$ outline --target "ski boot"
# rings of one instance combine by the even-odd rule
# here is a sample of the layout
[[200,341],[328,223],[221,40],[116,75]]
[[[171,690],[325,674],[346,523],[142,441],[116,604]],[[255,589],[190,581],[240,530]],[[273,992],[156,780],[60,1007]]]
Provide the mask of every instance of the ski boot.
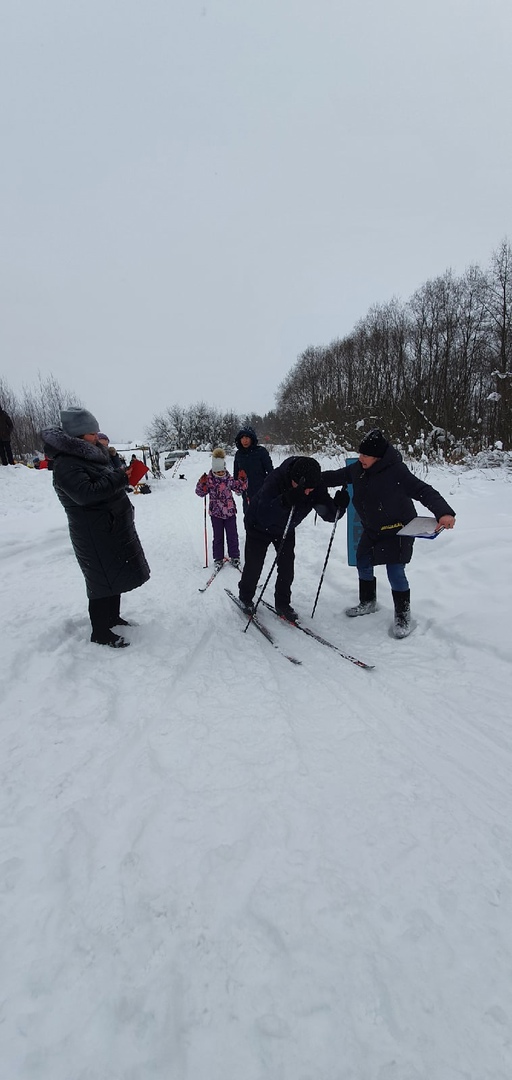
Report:
[[276,600],[275,607],[276,613],[281,617],[290,622],[296,622],[299,617],[297,612],[293,608],[290,603],[278,603]]

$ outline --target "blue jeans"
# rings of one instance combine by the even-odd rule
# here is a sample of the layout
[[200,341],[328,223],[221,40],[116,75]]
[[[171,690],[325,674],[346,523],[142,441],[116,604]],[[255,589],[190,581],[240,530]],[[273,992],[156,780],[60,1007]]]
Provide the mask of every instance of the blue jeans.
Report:
[[[409,590],[409,585],[405,572],[404,565],[400,563],[388,563],[386,566],[387,575],[392,590],[399,592]],[[369,556],[364,556],[357,559],[357,566],[358,574],[360,579],[369,581],[373,579],[374,575],[374,567]]]

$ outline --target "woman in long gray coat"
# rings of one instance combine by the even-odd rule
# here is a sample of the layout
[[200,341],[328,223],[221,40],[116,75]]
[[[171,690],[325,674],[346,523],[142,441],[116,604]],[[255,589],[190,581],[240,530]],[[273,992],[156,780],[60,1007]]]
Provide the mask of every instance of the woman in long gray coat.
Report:
[[128,479],[124,470],[113,468],[109,453],[97,441],[99,425],[95,417],[85,409],[72,407],[60,412],[62,428],[51,428],[42,432],[46,453],[53,461],[53,486],[67,514],[71,540],[77,560],[85,577],[92,630],[90,641],[120,649],[130,644],[112,631],[112,626],[129,625],[120,615],[120,595],[138,587],[148,580],[150,571],[134,525],[134,510],[126,492]]

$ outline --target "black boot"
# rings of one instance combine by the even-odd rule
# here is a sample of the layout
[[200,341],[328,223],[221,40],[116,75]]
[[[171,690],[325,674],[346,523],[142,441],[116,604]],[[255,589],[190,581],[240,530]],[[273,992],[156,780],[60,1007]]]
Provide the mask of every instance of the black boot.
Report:
[[117,649],[128,647],[130,643],[125,640],[122,636],[115,634],[110,630],[104,631],[99,635],[95,635],[94,630],[90,637],[91,642]]
[[359,604],[345,610],[345,614],[350,617],[354,617],[373,613],[377,610],[376,599],[376,579],[375,577],[370,580],[359,579]]
[[115,626],[130,626],[132,624],[120,616],[120,602],[121,598],[119,594],[116,594],[109,598],[109,627],[110,629]]
[[106,597],[89,601],[89,613],[92,627],[91,642],[117,649],[120,648],[128,647],[129,643],[122,637],[113,633],[111,629],[111,624],[112,600],[117,599],[114,597]]
[[410,590],[400,591],[392,590],[395,611],[394,620],[394,636],[400,639],[409,635],[411,631],[410,606]]
[[275,605],[276,613],[287,621],[292,622],[296,622],[299,617],[297,612],[293,608],[290,603],[278,603],[276,600]]

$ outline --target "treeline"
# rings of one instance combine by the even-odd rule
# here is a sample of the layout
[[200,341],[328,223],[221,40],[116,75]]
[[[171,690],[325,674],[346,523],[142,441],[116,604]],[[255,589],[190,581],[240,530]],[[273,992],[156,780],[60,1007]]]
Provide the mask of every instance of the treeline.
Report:
[[[278,388],[275,409],[263,416],[222,411],[200,402],[188,407],[172,405],[153,419],[145,434],[153,449],[232,447],[239,427],[250,424],[266,443],[288,445],[302,451],[336,453],[357,448],[363,431],[375,426],[383,427],[388,437],[406,451],[442,455],[448,460],[500,446],[512,450],[512,247],[503,240],[486,271],[472,265],[460,278],[451,271],[423,284],[405,304],[396,299],[371,308],[349,335],[326,346],[308,346]],[[25,389],[19,399],[0,377],[0,403],[14,420],[13,454],[26,457],[41,448],[40,432],[45,426],[59,425],[60,409],[82,403],[73,392],[63,389],[52,375],[40,376],[36,388]]]
[[210,449],[220,445],[226,447],[233,446],[236,435],[242,426],[251,425],[261,431],[262,418],[255,414],[241,416],[231,411],[223,412],[202,402],[186,407],[175,405],[169,407],[162,413],[154,417],[152,423],[146,431],[146,436],[150,445],[161,451],[167,449],[187,449],[191,447]]
[[465,451],[478,452],[501,442],[504,449],[512,448],[512,250],[509,242],[503,241],[485,272],[473,265],[459,278],[450,271],[420,287],[405,304],[395,299],[384,305],[372,307],[349,335],[326,346],[310,346],[304,351],[278,389],[274,418],[278,439],[304,449],[315,448],[311,433],[336,433],[338,444],[355,448],[364,428],[381,426],[391,439],[403,445],[422,444],[427,450],[441,447],[447,459]]
[[33,456],[36,452],[42,450],[42,443],[40,433],[45,427],[60,426],[60,410],[73,405],[79,406],[83,404],[74,392],[63,389],[52,374],[43,377],[40,373],[35,387],[25,387],[21,395],[17,395],[0,376],[0,404],[10,416],[14,424],[11,442],[15,458],[25,458]]

